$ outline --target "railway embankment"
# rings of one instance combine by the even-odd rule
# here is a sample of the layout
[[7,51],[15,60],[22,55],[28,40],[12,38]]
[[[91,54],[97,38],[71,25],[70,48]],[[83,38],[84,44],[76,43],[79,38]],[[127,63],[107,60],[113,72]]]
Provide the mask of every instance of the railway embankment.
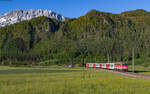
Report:
[[142,74],[140,74],[132,72],[127,72],[115,71],[111,70],[99,69],[102,71],[109,72],[117,74],[122,74],[120,75],[128,76],[132,77],[145,79],[150,80],[150,76]]

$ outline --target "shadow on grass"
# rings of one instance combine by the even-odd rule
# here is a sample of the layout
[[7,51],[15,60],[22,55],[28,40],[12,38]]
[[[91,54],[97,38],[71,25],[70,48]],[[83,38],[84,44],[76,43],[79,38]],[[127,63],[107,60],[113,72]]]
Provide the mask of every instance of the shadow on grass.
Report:
[[[141,73],[150,72],[150,71],[142,70],[135,70],[134,73]],[[131,72],[133,71],[129,71],[127,72]]]
[[33,69],[26,69],[28,70],[22,69],[14,69],[10,70],[0,70],[0,74],[19,74],[32,73],[58,73],[71,72],[79,72],[82,70],[47,70]]

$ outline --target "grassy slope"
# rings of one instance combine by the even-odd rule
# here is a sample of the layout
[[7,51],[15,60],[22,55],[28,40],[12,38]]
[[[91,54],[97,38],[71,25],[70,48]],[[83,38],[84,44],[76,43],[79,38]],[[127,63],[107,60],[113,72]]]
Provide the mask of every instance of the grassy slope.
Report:
[[[132,78],[119,75],[110,73],[107,73],[95,70],[88,70],[80,68],[78,69],[66,69],[62,68],[60,69],[52,68],[54,69],[44,68],[46,69],[38,68],[17,68],[1,67],[0,70],[0,94],[150,94],[150,90],[149,85],[150,85],[150,81],[141,79]],[[61,69],[64,72],[60,72]],[[20,73],[17,72],[19,71]]]
[[[135,72],[141,74],[149,75],[150,77],[150,67],[137,66],[136,64],[135,68]],[[129,66],[129,71],[132,71],[132,66]]]

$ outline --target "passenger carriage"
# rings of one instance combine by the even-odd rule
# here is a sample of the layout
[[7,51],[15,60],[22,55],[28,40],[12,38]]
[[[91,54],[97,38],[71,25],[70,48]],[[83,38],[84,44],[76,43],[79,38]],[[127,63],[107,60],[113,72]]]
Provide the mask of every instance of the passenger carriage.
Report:
[[93,68],[106,69],[113,70],[124,71],[128,71],[128,65],[124,62],[117,62],[115,63],[87,63],[86,66],[88,68]]

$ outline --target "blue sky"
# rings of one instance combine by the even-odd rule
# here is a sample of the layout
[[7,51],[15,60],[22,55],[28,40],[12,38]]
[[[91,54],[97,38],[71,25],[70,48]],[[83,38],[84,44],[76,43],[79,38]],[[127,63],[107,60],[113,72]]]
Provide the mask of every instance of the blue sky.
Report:
[[19,9],[24,9],[22,10],[29,9],[45,9],[52,10],[63,15],[71,18],[76,17],[82,16],[92,9],[96,9],[100,11],[116,13],[118,13],[129,10],[142,9],[146,9],[144,10],[150,11],[150,0],[9,0],[0,0],[0,14],[2,14],[12,10]]

